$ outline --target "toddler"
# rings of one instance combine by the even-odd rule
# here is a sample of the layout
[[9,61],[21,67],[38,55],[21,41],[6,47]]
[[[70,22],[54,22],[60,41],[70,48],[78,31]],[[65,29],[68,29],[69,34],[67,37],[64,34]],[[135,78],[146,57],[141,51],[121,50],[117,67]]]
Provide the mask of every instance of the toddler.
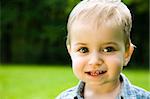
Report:
[[74,73],[76,77],[80,80],[78,85],[63,92],[56,99],[150,99],[150,93],[141,88],[135,86],[131,84],[124,74],[121,73],[123,66],[127,66],[132,54],[135,46],[131,43],[130,34],[131,29],[132,25],[132,21],[130,12],[126,5],[119,0],[83,0],[73,9],[69,17],[67,27],[68,32],[66,45],[72,60],[72,68]]

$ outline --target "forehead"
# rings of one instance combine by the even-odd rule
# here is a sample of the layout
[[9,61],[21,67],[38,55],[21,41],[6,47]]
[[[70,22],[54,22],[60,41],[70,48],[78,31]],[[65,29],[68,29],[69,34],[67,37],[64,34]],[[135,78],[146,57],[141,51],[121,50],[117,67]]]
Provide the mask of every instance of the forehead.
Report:
[[[105,6],[104,6],[101,8],[100,6],[94,5],[96,6],[93,6],[90,8],[85,9],[81,11],[79,12],[81,13],[75,13],[77,14],[69,18],[68,25],[68,32],[70,33],[72,29],[72,28],[77,27],[78,27],[78,25],[79,23],[81,27],[82,24],[84,26],[85,24],[87,28],[87,25],[93,28],[92,29],[94,32],[94,30],[99,31],[104,27],[106,28],[107,27],[112,28],[113,31],[119,29],[120,29],[121,32],[121,29],[123,33],[123,26],[120,21],[121,21],[119,17],[120,13],[118,16],[118,13],[115,7],[110,8],[111,10],[112,11],[108,10],[109,9]],[[74,25],[75,24],[77,25]]]
[[80,21],[77,21],[73,23],[70,31],[71,41],[79,40],[84,42],[85,41],[89,41],[87,42],[94,41],[95,43],[100,42],[106,42],[113,41],[118,42],[123,41],[123,33],[122,33],[120,28],[113,28],[107,24],[104,24],[102,25],[98,28],[96,28],[94,23],[90,22],[92,23],[86,23],[88,22],[84,21],[78,20]]

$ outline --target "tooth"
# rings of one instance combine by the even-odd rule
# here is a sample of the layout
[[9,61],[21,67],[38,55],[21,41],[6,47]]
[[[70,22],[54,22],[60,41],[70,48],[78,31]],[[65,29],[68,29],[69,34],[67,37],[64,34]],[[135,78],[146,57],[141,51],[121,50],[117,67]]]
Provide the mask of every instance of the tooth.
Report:
[[97,74],[99,74],[99,71],[94,72]]
[[94,71],[90,72],[90,75],[95,76],[99,75],[99,71],[97,70],[98,71]]
[[96,74],[98,73],[94,72],[94,76],[98,75]]
[[94,75],[94,73],[92,72],[89,74]]
[[102,72],[103,71],[100,71],[100,75]]

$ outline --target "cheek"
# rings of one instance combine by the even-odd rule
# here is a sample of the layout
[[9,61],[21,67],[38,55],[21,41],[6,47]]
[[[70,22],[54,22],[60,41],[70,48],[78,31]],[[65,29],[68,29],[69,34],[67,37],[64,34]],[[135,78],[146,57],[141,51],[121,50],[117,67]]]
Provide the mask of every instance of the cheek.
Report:
[[114,55],[116,56],[112,56],[108,58],[107,59],[107,64],[109,67],[111,69],[115,71],[120,71],[122,69],[123,65],[123,60],[124,60],[122,56],[120,55]]
[[72,55],[71,56],[72,62],[72,66],[75,67],[81,67],[86,64],[86,58],[82,56],[76,55],[78,54],[74,54]]
[[75,56],[70,58],[72,58],[72,65],[73,71],[76,76],[80,75],[84,70],[84,68],[86,64],[86,60],[80,57],[77,57]]
[[80,67],[80,65],[84,63],[84,60],[82,58],[75,56],[71,57],[72,59],[72,66],[75,67]]

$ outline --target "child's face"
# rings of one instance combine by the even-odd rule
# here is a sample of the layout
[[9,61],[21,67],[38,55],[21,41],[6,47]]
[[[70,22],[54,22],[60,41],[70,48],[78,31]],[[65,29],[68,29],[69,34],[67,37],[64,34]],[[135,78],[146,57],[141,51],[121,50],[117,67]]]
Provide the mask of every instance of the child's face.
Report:
[[79,22],[75,22],[77,23],[74,23],[71,29],[70,38],[70,45],[67,46],[69,54],[70,54],[72,61],[72,63],[73,71],[77,78],[87,83],[98,84],[113,83],[119,80],[119,76],[123,66],[126,65],[129,60],[128,58],[130,57],[129,52],[127,51],[125,51],[125,46],[123,33],[119,33],[122,32],[118,29],[119,30],[115,30],[105,27],[101,27],[100,29],[96,30],[95,31],[91,24],[86,24]]

